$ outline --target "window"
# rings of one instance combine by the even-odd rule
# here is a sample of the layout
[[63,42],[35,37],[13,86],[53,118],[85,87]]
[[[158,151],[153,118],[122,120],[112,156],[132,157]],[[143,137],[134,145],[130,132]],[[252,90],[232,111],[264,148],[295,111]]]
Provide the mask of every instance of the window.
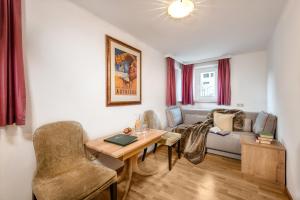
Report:
[[175,70],[176,92],[176,98],[177,102],[181,102],[182,100],[182,73],[181,64],[175,61]]
[[217,69],[217,64],[212,64],[208,65],[195,65],[194,72],[194,87],[195,101],[198,102],[216,102],[217,100],[217,76],[218,78]]

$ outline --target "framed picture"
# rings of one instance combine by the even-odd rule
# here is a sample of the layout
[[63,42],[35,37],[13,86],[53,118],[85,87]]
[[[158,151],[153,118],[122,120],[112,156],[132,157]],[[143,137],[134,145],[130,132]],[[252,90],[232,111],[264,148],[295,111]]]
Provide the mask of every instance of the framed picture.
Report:
[[142,52],[135,48],[118,40],[106,35],[106,47],[107,71],[106,78],[107,84],[106,105],[109,106],[132,105],[137,104],[141,104],[141,72],[142,68],[141,64],[142,58]]

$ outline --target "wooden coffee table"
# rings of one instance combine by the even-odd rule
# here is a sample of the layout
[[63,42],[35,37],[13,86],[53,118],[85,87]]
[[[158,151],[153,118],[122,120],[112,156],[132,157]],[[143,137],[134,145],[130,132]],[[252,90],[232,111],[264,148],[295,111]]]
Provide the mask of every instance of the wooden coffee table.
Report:
[[[143,176],[155,175],[156,171],[146,172],[140,169],[138,165],[138,157],[139,153],[143,151],[147,147],[151,145],[156,143],[161,140],[161,136],[166,133],[166,131],[160,130],[151,129],[137,135],[139,140],[135,142],[126,146],[121,146],[106,142],[103,140],[108,137],[105,137],[92,140],[85,143],[86,146],[91,149],[102,153],[123,161],[124,161],[124,166],[123,170],[118,178],[118,182],[121,182],[128,175],[128,180],[125,187],[125,192],[123,196],[122,200],[125,200],[127,196],[130,189],[132,174],[136,173]],[[113,135],[109,136],[110,137]]]

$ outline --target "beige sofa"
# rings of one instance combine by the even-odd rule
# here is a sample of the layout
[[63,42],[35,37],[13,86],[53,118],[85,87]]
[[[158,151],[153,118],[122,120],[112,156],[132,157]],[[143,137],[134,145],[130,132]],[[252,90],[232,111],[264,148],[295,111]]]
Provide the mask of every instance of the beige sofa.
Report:
[[[239,132],[232,132],[228,135],[224,136],[216,135],[218,134],[209,133],[207,137],[207,152],[216,154],[232,158],[239,159],[241,158],[241,151],[240,136],[243,134],[254,134],[251,126],[251,132],[247,131]],[[174,107],[171,107],[166,110],[168,125],[167,130],[171,131],[178,126],[188,126],[193,124],[197,122],[206,120],[206,116],[210,111],[208,110],[182,109],[178,106]],[[246,118],[251,119],[253,125],[257,117],[258,113],[252,112],[245,112]]]

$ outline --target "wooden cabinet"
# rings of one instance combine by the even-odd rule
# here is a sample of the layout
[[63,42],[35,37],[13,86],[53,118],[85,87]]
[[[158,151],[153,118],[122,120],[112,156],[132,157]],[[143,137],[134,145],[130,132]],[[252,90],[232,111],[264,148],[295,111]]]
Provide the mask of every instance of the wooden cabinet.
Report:
[[271,181],[280,185],[283,187],[285,186],[285,149],[283,145],[277,141],[273,144],[267,145],[269,144],[260,144],[255,142],[255,136],[243,135],[241,137],[242,153],[241,151],[242,173],[250,175],[267,180]]

